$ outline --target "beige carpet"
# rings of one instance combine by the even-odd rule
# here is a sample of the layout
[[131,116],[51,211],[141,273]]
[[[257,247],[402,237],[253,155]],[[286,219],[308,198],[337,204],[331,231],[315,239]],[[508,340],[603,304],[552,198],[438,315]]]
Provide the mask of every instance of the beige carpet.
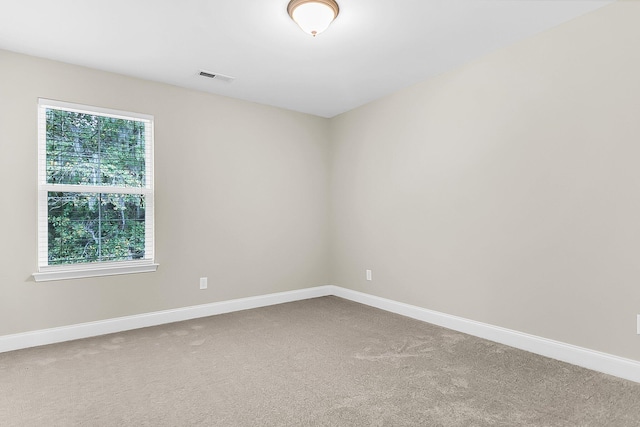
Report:
[[640,385],[333,297],[320,298],[26,350],[0,354],[0,426],[498,426],[640,426]]

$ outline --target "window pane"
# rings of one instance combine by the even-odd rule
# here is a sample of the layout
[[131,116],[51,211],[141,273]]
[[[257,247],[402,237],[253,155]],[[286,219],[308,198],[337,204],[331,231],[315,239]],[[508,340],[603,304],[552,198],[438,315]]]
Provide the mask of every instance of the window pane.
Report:
[[132,194],[48,192],[48,257],[49,265],[130,260],[145,258],[145,210],[144,195]]
[[46,119],[47,183],[65,184],[140,187],[145,186],[145,122],[115,118],[48,108],[46,112]]

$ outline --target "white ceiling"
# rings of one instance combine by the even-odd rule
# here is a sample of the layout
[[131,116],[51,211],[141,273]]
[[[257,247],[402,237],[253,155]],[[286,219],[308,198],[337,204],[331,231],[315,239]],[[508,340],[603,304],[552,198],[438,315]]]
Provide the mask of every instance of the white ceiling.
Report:
[[[497,49],[511,44],[608,4],[612,0],[339,0],[340,14],[326,32],[314,38],[302,32],[286,13],[287,0],[0,0],[0,48],[270,105],[326,117],[331,117],[412,84],[466,63]],[[197,76],[201,69],[233,76],[235,81],[226,83]]]

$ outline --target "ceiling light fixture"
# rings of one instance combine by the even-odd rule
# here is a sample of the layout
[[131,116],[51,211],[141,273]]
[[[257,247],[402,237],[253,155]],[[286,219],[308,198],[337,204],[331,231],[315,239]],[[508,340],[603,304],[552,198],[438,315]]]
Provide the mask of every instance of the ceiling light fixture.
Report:
[[335,0],[291,0],[288,5],[287,10],[292,20],[298,24],[303,31],[314,37],[326,30],[331,23],[339,15],[339,7]]

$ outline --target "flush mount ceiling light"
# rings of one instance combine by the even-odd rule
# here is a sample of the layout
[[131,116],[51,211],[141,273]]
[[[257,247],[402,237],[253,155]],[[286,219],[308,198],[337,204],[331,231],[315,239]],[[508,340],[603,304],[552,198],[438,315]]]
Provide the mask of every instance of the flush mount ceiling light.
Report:
[[331,23],[338,15],[339,11],[339,7],[335,0],[291,0],[288,5],[287,10],[290,16],[300,27],[304,31],[314,37],[326,30]]

